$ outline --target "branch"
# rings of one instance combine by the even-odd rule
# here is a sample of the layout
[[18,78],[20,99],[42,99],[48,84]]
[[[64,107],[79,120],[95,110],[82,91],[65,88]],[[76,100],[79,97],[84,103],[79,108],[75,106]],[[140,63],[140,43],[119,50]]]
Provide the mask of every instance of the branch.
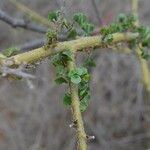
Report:
[[[142,48],[142,46],[140,43],[136,48],[136,52],[140,61],[142,71],[143,77],[143,82],[147,92],[148,92],[149,96],[149,100],[150,98],[150,74],[148,65],[146,60],[142,58],[141,57],[141,52],[140,48]],[[132,0],[132,13],[136,16],[138,17],[138,0]],[[137,21],[135,23],[136,26],[139,26],[139,21],[137,18]]]
[[[134,16],[138,17],[138,0],[132,0],[132,12]],[[138,27],[139,23],[139,20],[137,19],[135,23],[135,25],[137,25]]]
[[[98,35],[100,36],[96,36],[84,37],[74,40],[70,41],[58,42],[54,48],[49,49],[45,50],[44,47],[39,48],[31,51],[16,55],[9,58],[3,59],[0,60],[0,64],[3,65],[9,66],[14,65],[19,65],[23,63],[33,63],[41,60],[55,53],[62,51],[66,49],[70,49],[76,51],[84,51],[88,49],[89,48],[103,47],[107,45],[107,43],[103,43],[102,36]],[[112,34],[113,39],[112,44],[120,42],[125,42],[130,41],[138,37],[140,35],[137,33],[133,33],[127,32],[129,33],[118,33]]]
[[16,47],[20,50],[23,51],[27,51],[38,48],[42,46],[43,46],[46,41],[46,39],[44,38],[40,38],[42,39],[37,39],[33,41],[25,43],[21,45],[15,46]]
[[25,13],[33,19],[39,22],[39,23],[43,23],[41,24],[48,26],[46,27],[51,27],[52,29],[56,27],[55,26],[54,24],[49,22],[47,19],[36,12],[28,8],[28,7],[21,3],[15,0],[10,0],[10,2],[11,2],[19,9],[23,12]]
[[10,16],[1,10],[0,11],[0,20],[4,21],[5,22],[14,28],[17,28],[18,27],[34,31],[41,33],[46,33],[47,30],[48,29],[42,26],[40,26],[36,24],[33,24],[32,22],[32,24],[22,19],[18,19],[10,17]]
[[[86,150],[87,148],[87,139],[86,134],[84,128],[83,120],[82,119],[82,115],[80,109],[80,104],[78,94],[78,87],[77,85],[72,83],[72,82],[69,83],[71,98],[72,102],[71,107],[72,105],[72,110],[73,120],[76,128],[77,140],[77,149],[80,150]],[[76,65],[75,64],[75,57],[73,60],[68,63],[68,71],[70,71],[74,69]]]

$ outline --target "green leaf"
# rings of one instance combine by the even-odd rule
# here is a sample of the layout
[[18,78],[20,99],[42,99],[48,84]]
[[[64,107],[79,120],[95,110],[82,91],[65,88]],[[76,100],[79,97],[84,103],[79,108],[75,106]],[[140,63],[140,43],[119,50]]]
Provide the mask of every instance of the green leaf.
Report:
[[67,71],[67,70],[64,66],[60,65],[57,65],[56,68],[56,74],[58,77],[63,76],[65,76]]
[[55,80],[56,84],[59,84],[68,83],[66,79],[63,77],[57,77]]
[[103,40],[104,43],[111,43],[113,41],[113,37],[112,34],[109,34],[105,36]]
[[55,66],[60,65],[60,55],[58,54],[54,54],[56,55],[52,56],[52,60],[51,58],[52,61],[52,64]]
[[94,25],[89,23],[83,23],[81,26],[81,27],[87,34],[91,34],[89,33],[93,32],[94,28]]
[[67,38],[75,38],[77,36],[77,32],[73,27],[68,33]]
[[81,112],[84,112],[87,108],[89,104],[90,97],[89,92],[80,102],[80,108]]
[[50,21],[54,22],[58,20],[58,18],[60,15],[60,11],[52,11],[54,12],[50,12],[48,15],[48,17],[49,21]]
[[141,52],[141,57],[144,59],[148,60],[150,58],[150,54],[149,53],[144,51],[144,48],[140,48]]
[[78,75],[82,76],[81,75],[87,74],[88,70],[87,72],[87,68],[83,67],[79,67],[75,69],[75,71]]
[[118,18],[118,22],[126,22],[127,20],[127,16],[126,15],[121,13],[122,14],[119,14]]
[[76,13],[73,18],[74,22],[75,21],[80,25],[81,25],[86,22],[87,22],[87,17],[82,13]]
[[68,61],[72,61],[73,59],[73,55],[71,54],[73,54],[71,50],[67,49],[66,50],[62,52],[63,56],[66,56],[65,60],[66,59]]
[[96,64],[93,59],[89,57],[89,58],[86,59],[84,63],[84,66],[87,67],[96,67]]
[[19,52],[19,49],[14,47],[10,47],[12,48],[9,48],[5,50],[4,49],[3,55],[6,55],[4,56],[9,57],[15,55]]
[[72,83],[79,84],[81,81],[81,77],[79,75],[75,74],[71,76],[71,81]]
[[70,106],[72,102],[71,99],[71,95],[68,93],[67,92],[64,96],[63,100],[63,104],[66,106]]
[[90,75],[89,74],[85,74],[83,77],[83,80],[87,82],[90,80]]

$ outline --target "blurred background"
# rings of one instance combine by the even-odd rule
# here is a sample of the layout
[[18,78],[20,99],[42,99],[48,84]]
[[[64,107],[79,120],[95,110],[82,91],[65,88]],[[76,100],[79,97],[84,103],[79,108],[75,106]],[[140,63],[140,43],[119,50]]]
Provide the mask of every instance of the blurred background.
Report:
[[[92,54],[96,62],[96,68],[91,70],[92,77],[91,88],[92,97],[87,111],[83,113],[86,131],[90,135],[94,135],[97,139],[88,143],[89,150],[149,150],[150,146],[150,107],[149,100],[143,86],[141,70],[137,56],[133,53],[129,54],[118,52],[108,49],[98,49]],[[59,86],[54,83],[55,74],[52,66],[50,60],[46,59],[39,64],[35,69],[32,69],[32,74],[36,76],[36,79],[30,81],[30,82],[25,79],[18,81],[10,81],[5,78],[0,78],[0,150],[75,150],[76,142],[74,136],[75,131],[71,128],[68,127],[72,119],[70,109],[63,106],[62,99],[64,92],[67,87],[63,85]],[[131,13],[131,0],[46,0],[19,0],[26,6],[43,16],[47,17],[49,11],[64,9],[66,17],[71,18],[75,12],[84,12],[94,24],[99,28],[103,25],[108,24],[116,19],[119,13]],[[0,50],[2,50],[12,46],[20,46],[24,52],[27,45],[30,43],[34,44],[39,42],[39,46],[42,45],[45,35],[44,31],[40,33],[20,28],[13,28],[8,24],[0,20]],[[0,0],[0,11],[4,12],[11,17],[17,19],[23,19],[29,21],[28,15],[26,15],[12,4],[9,0]],[[139,0],[139,10],[140,22],[146,25],[150,25],[150,0]],[[87,55],[82,53],[78,55],[78,61],[84,59]],[[46,29],[44,25],[41,25],[42,29]],[[36,21],[35,24],[39,25]]]

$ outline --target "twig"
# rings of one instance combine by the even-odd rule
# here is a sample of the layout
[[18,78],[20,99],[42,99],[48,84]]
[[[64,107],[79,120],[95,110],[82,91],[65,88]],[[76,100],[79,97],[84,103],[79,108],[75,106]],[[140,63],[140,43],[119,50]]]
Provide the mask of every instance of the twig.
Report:
[[[139,47],[143,48],[142,47],[142,46],[140,43],[136,48],[136,52],[140,61],[142,71],[143,77],[143,82],[146,89],[148,93],[149,97],[150,100],[150,74],[147,62],[145,59],[141,58],[141,51]],[[138,17],[138,0],[132,0],[132,13],[137,17]],[[139,26],[139,20],[137,19],[137,21],[135,23],[136,26]]]
[[29,17],[30,17],[35,20],[39,22],[39,23],[43,23],[41,24],[48,26],[46,27],[51,27],[52,29],[56,27],[55,26],[54,24],[49,22],[47,19],[36,12],[28,8],[28,7],[21,3],[15,0],[10,0],[10,2],[11,2],[19,9],[25,13],[29,15]]
[[15,46],[16,47],[22,51],[27,51],[38,48],[42,46],[43,46],[46,41],[46,39],[44,38],[40,38],[42,39],[37,39],[33,41],[25,43],[21,45]]
[[18,27],[34,31],[41,33],[46,33],[47,29],[46,27],[40,26],[36,24],[30,23],[22,19],[18,19],[10,17],[10,16],[1,10],[0,11],[0,20],[1,20],[12,26],[13,28],[17,28]]
[[35,76],[31,74],[27,73],[22,70],[23,68],[22,67],[16,68],[10,68],[6,66],[4,66],[0,68],[0,72],[2,73],[2,76],[6,76],[10,74],[12,75],[16,75],[16,76],[28,79],[35,79]]
[[[84,126],[81,113],[80,108],[80,104],[78,94],[78,87],[77,85],[72,83],[72,82],[69,83],[71,98],[72,102],[71,107],[72,105],[72,109],[73,121],[75,122],[76,126],[77,142],[77,149],[80,150],[87,150],[87,139],[86,134],[84,128]],[[68,66],[68,70],[70,71],[74,69],[76,65],[75,64],[75,58],[71,61],[69,61]]]

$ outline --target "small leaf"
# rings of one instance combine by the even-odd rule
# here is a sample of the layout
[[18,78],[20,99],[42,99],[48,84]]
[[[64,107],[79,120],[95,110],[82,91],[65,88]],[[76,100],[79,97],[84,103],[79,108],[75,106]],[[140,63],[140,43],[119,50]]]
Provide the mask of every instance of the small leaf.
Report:
[[67,38],[75,38],[77,35],[77,33],[75,29],[74,28],[72,29],[68,32]]
[[87,74],[87,69],[84,67],[79,67],[75,69],[75,71],[78,75],[82,76],[81,75]]
[[80,25],[81,25],[86,22],[87,22],[87,17],[82,13],[76,13],[73,18],[74,22],[75,21]]
[[52,11],[54,12],[50,12],[48,15],[48,16],[49,21],[53,21],[51,22],[57,21],[59,16],[60,16],[60,11]]
[[103,40],[104,43],[111,43],[113,41],[113,37],[112,34],[109,34],[105,36]]
[[71,99],[71,95],[68,93],[67,92],[64,96],[63,100],[63,104],[66,106],[70,106],[72,102]]
[[96,67],[96,64],[92,58],[87,58],[84,63],[84,66],[89,67]]
[[80,108],[81,112],[84,112],[87,108],[89,104],[90,97],[89,92],[80,102]]
[[77,84],[79,84],[81,81],[81,77],[79,75],[75,74],[72,76],[71,77],[71,82]]
[[63,56],[67,56],[67,58],[64,58],[68,61],[72,61],[73,60],[73,56],[71,50],[67,49],[66,50],[62,52]]
[[62,76],[66,76],[65,75],[67,71],[65,67],[61,65],[57,65],[56,68],[56,74],[58,77]]
[[60,62],[61,57],[60,59],[60,54],[55,54],[52,58],[52,63],[54,66],[61,65],[61,60]]
[[56,84],[68,83],[67,82],[67,80],[63,77],[57,77],[55,80]]
[[91,34],[89,33],[93,32],[94,28],[94,25],[89,23],[86,23],[82,24],[81,28],[88,34]]
[[127,21],[127,16],[126,15],[121,13],[122,14],[119,14],[118,18],[118,22],[123,22]]
[[83,77],[83,80],[87,82],[90,80],[90,75],[89,74],[85,74]]
[[14,47],[12,47],[7,49],[3,52],[3,56],[4,54],[7,58],[8,57],[12,56],[18,53],[19,51],[19,49]]

